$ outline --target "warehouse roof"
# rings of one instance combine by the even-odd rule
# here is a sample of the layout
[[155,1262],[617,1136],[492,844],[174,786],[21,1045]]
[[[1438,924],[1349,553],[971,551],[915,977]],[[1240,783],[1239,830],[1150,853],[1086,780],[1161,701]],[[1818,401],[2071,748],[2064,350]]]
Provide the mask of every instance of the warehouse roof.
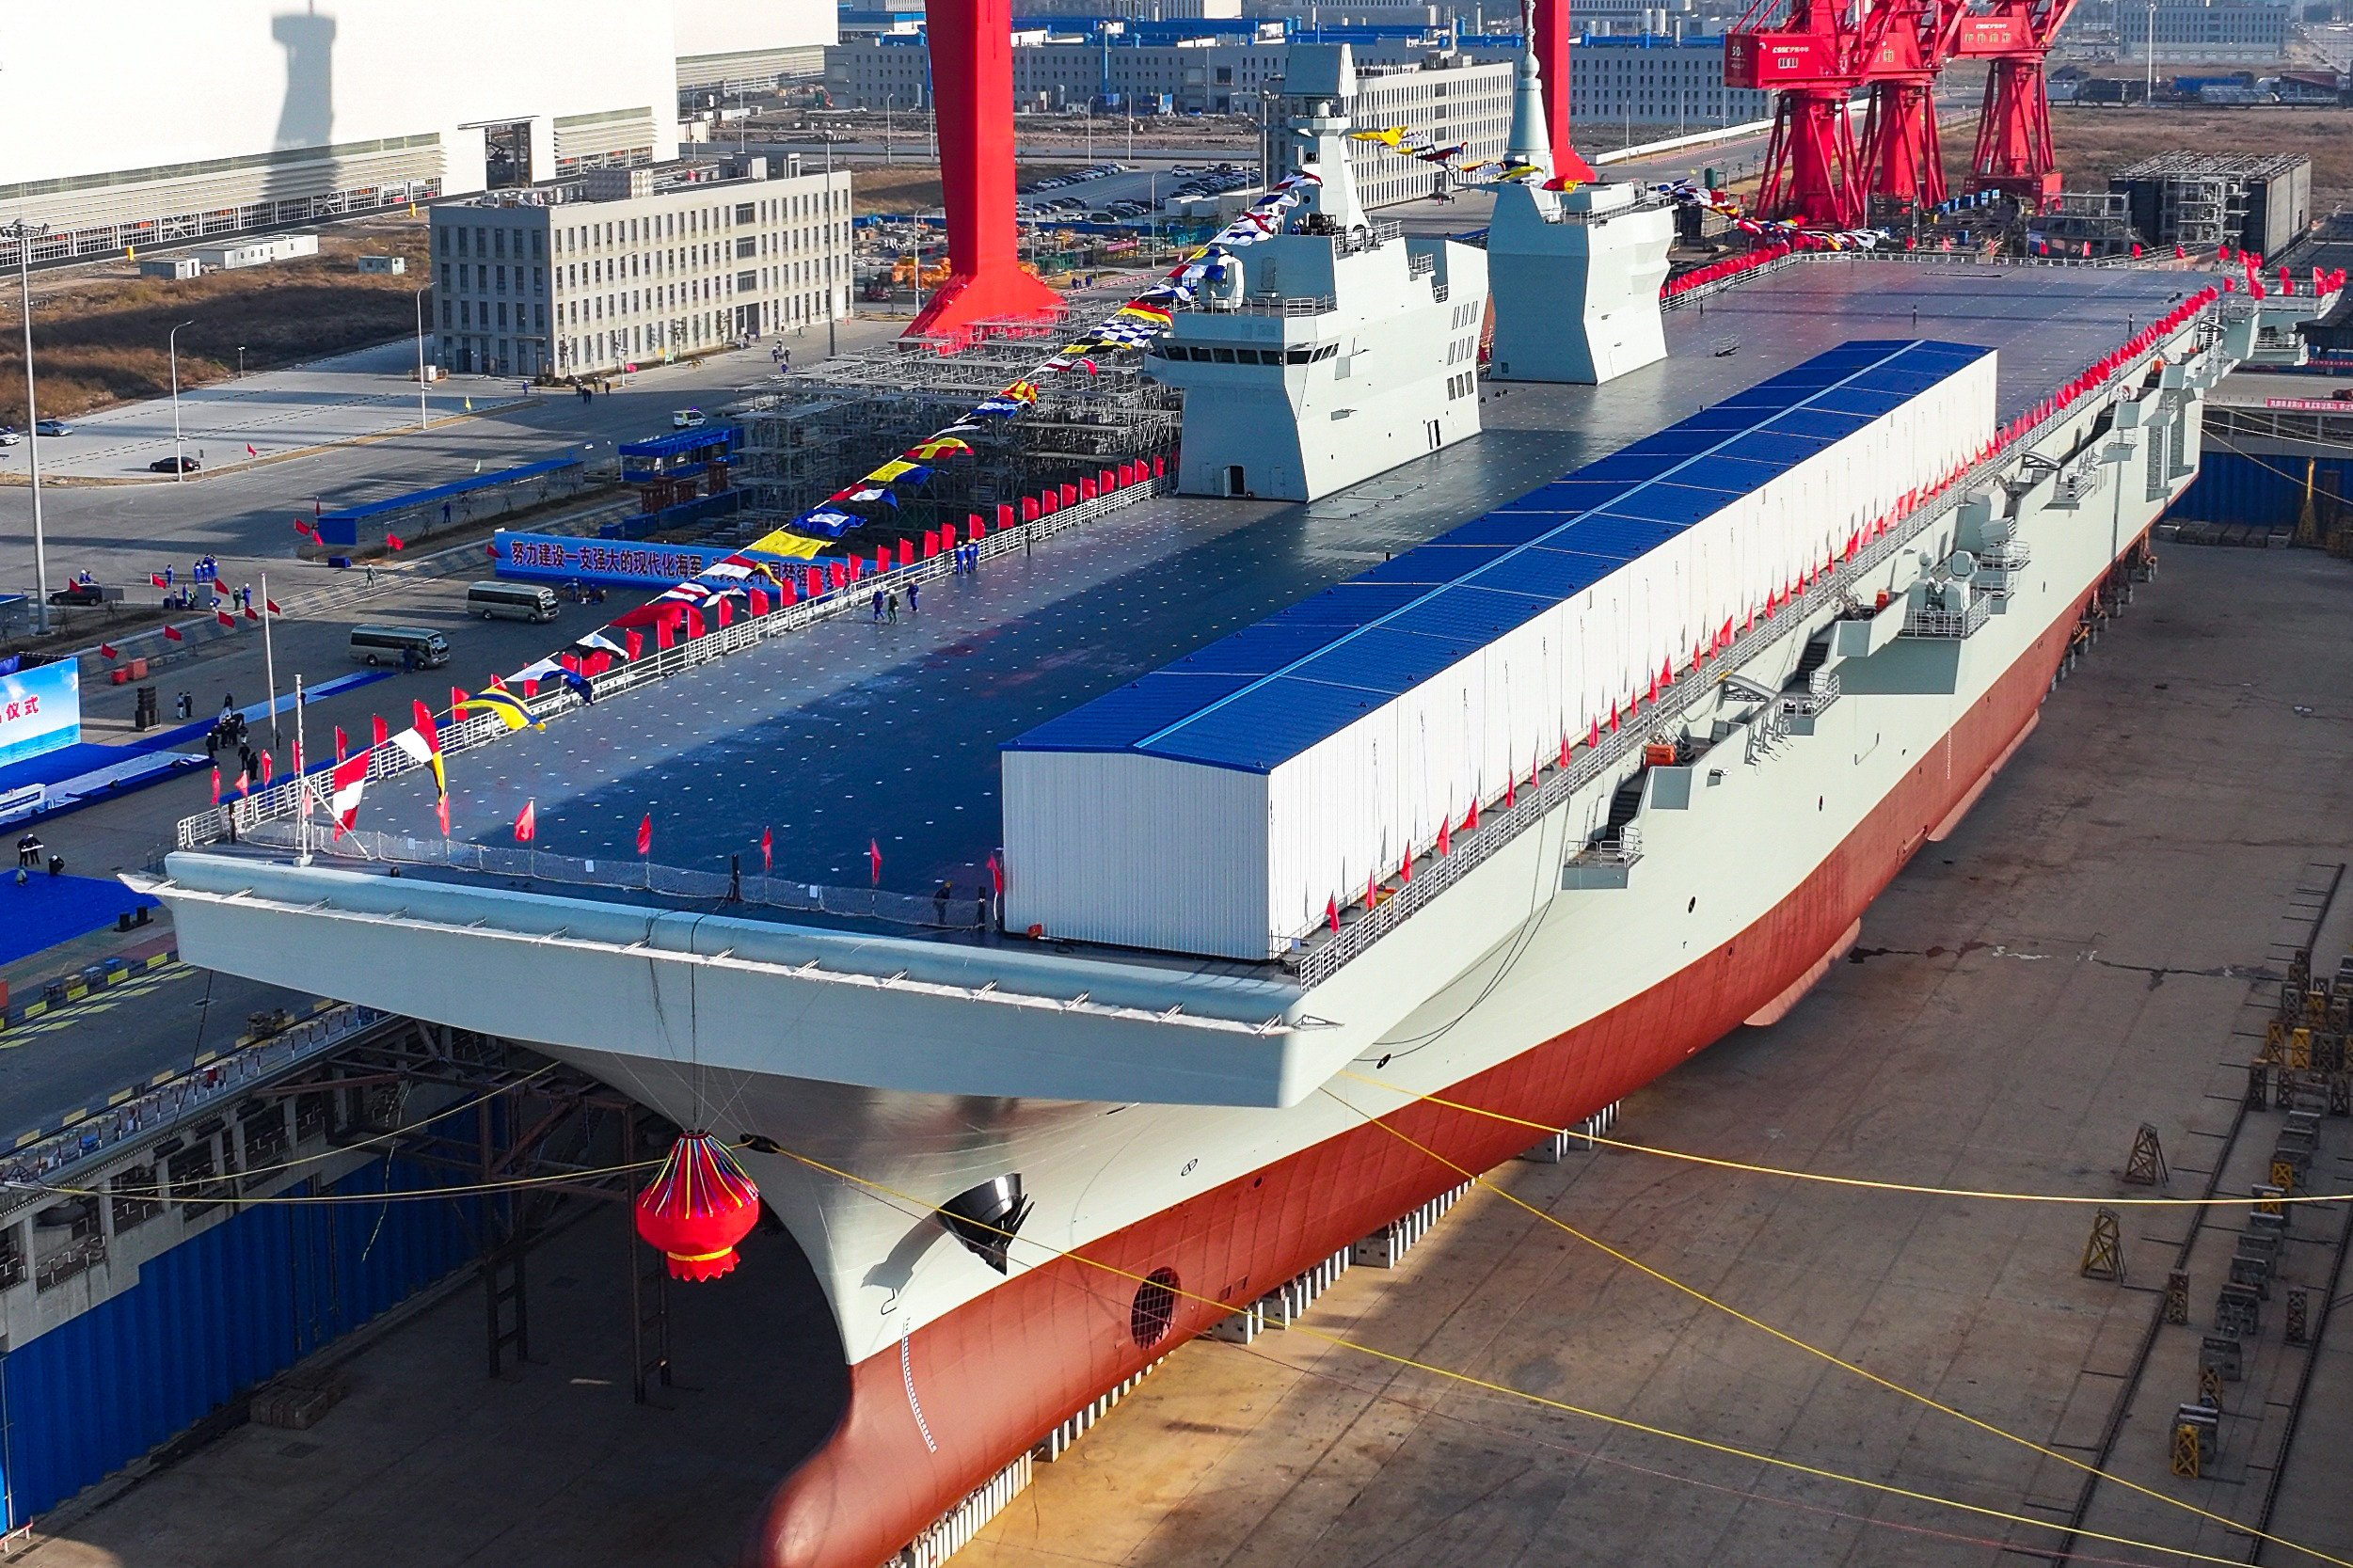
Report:
[[1309,599],[1009,741],[1006,751],[1122,752],[1251,772],[1267,772],[1629,563],[1991,353],[1985,348],[1927,340],[1853,341],[1821,354]]

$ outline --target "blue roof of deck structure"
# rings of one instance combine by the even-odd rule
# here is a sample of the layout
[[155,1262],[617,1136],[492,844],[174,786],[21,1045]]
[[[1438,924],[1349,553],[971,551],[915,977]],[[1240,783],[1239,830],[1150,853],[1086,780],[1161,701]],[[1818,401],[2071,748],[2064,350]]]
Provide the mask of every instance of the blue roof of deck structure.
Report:
[[1970,345],[1919,340],[1855,341],[1827,352],[1592,463],[1303,602],[1037,727],[1005,745],[1006,751],[1128,752],[1263,774],[1291,760],[1380,706],[1896,408],[1991,351]]

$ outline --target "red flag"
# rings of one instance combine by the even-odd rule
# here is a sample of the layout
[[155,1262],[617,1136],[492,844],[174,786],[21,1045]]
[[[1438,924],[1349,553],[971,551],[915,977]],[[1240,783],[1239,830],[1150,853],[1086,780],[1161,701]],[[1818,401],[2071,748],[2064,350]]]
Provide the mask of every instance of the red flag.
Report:
[[1478,825],[1479,802],[1474,795],[1465,817],[1460,827],[1460,831],[1467,832],[1474,831]]
[[652,844],[652,827],[649,813],[643,816],[636,833],[636,850],[642,857],[649,856]]
[[452,835],[450,804],[447,795],[442,795],[437,800],[437,818],[442,836],[446,839]]
[[1413,876],[1413,857],[1410,850],[1402,858],[1398,875],[1402,885],[1409,885]]
[[688,606],[685,610],[684,618],[687,637],[691,640],[698,639],[705,635],[705,626],[703,619],[697,607]]
[[313,529],[310,520],[297,516],[293,519],[294,530],[300,535],[307,536],[313,536]]
[[722,629],[731,626],[732,614],[732,598],[727,596],[722,596],[715,599],[717,626]]
[[868,854],[871,884],[879,886],[879,882],[882,858],[877,841],[870,839]]
[[258,456],[258,450],[250,443],[246,443],[246,454],[249,458]]
[[238,794],[241,798],[248,794],[250,787],[250,776],[242,768],[236,782],[235,787]]
[[99,645],[99,651],[103,658],[115,659],[119,657],[118,650],[110,644],[103,642]]
[[217,623],[223,626],[234,630],[236,624],[234,618],[225,610],[216,609],[215,613]]
[[755,617],[764,616],[769,612],[769,600],[765,592],[758,588],[752,588],[748,594],[750,612]]
[[1569,766],[1571,751],[1571,742],[1565,733],[1560,739],[1559,759],[1559,767],[1565,769]]
[[517,816],[514,826],[514,836],[518,843],[529,843],[535,835],[535,801],[528,799]]
[[151,574],[151,585],[159,590],[169,588],[169,584],[162,574]]
[[1506,789],[1504,800],[1505,809],[1511,809],[1516,803],[1516,782],[1514,778],[1507,775]]
[[274,764],[272,754],[266,751],[261,753],[260,761],[262,783],[265,786],[271,783],[274,772]]
[[1340,917],[1335,895],[1328,898],[1326,919],[1332,932],[1337,935],[1341,929]]
[[341,763],[347,757],[347,737],[344,731],[339,726],[335,726],[333,732],[336,762]]
[[643,646],[643,639],[641,634],[634,630],[625,632],[627,658],[633,662],[641,657]]
[[1437,838],[1437,849],[1441,858],[1451,853],[1451,813],[1446,816],[1441,818]]
[[248,622],[258,622],[261,618],[261,614],[248,605],[244,610],[244,614]]
[[211,768],[211,803],[216,807],[220,801],[222,781],[219,768],[215,766]]
[[389,734],[388,725],[381,716],[372,716],[372,736],[373,745],[380,747],[386,743]]
[[1002,867],[995,854],[992,853],[988,856],[987,866],[991,876],[994,892],[1001,898],[1004,889],[1004,879]]
[[398,536],[388,533],[386,540],[387,549],[393,551],[399,551],[405,548],[405,544]]
[[264,606],[267,613],[274,616],[279,615],[283,613],[280,608],[273,601],[265,599]]
[[1368,912],[1376,906],[1378,899],[1378,879],[1376,871],[1368,871],[1366,901]]
[[763,865],[763,873],[767,874],[772,871],[772,853],[773,842],[772,828],[764,828],[759,844]]
[[1598,748],[1600,736],[1599,720],[1597,716],[1591,722],[1588,738],[1586,743],[1589,748]]

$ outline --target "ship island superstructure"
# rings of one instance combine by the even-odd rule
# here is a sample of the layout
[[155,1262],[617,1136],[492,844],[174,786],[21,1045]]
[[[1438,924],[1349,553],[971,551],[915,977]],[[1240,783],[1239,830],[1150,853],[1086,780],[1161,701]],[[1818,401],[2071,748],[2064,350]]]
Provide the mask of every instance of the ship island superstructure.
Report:
[[1349,46],[1301,44],[1290,53],[1282,102],[1293,173],[1306,177],[1304,198],[1285,230],[1211,259],[1196,309],[1179,313],[1150,351],[1150,373],[1186,393],[1179,483],[1185,494],[1312,500],[1479,433],[1476,360],[1487,308],[1487,257],[1476,247],[1440,238],[1406,237],[1396,223],[1370,218],[1358,198],[1348,159],[1349,120],[1337,105],[1356,93]]
[[[1710,303],[1710,335],[1750,302],[1776,327],[1731,360],[1674,322],[1668,358],[1601,389],[1548,386],[1513,398],[1514,440],[1431,453],[1410,498],[1339,511],[1149,503],[924,598],[970,659],[884,654],[857,691],[928,731],[936,759],[896,787],[876,768],[875,816],[982,805],[935,842],[967,864],[1002,848],[1006,931],[917,930],[565,883],[288,853],[259,831],[233,846],[191,838],[156,879],[187,959],[530,1042],[694,1126],[723,1114],[771,1205],[810,1259],[839,1329],[851,1391],[840,1427],[781,1486],[758,1538],[764,1562],[873,1568],[1166,1350],[1534,1141],[1526,1132],[1411,1098],[1434,1093],[1553,1127],[1572,1127],[1737,1026],[1779,1017],[1853,939],[1871,899],[1922,846],[1948,833],[2029,731],[2077,619],[2196,471],[2202,397],[2251,337],[2163,273],[1909,268],[1897,302],[1867,261],[1790,265]],[[653,757],[617,746],[660,697],[598,703],[452,767],[459,820],[503,824],[509,793],[535,791],[543,838],[627,811],[678,768],[707,788],[843,691],[841,675],[771,661],[775,644],[689,672]],[[379,785],[395,831],[424,832],[432,797],[412,773]],[[746,836],[723,804],[707,810],[710,851]],[[2053,391],[2107,357],[2091,388],[2054,407]],[[2117,320],[2166,323],[2118,353]],[[725,735],[682,728],[704,703]]]
[[1666,356],[1661,299],[1674,231],[1672,210],[1636,184],[1593,181],[1560,188],[1543,107],[1541,76],[1531,25],[1516,72],[1514,112],[1505,166],[1528,171],[1507,179],[1497,191],[1486,245],[1494,300],[1494,329],[1487,376],[1497,381],[1605,383]]

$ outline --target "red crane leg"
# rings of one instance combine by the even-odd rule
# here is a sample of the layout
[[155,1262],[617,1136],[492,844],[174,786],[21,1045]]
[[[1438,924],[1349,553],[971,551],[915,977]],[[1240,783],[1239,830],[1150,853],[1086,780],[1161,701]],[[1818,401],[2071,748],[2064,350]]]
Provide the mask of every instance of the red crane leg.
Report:
[[2043,61],[2039,58],[2005,57],[1991,62],[1968,188],[1972,192],[1993,188],[2011,196],[2030,212],[2043,210],[2059,195],[2060,179],[2051,136]]
[[1862,150],[1862,161],[1870,194],[1913,205],[1933,207],[1947,198],[1931,84],[1890,80],[1873,83]]
[[951,275],[917,315],[906,336],[965,340],[981,322],[996,319],[1045,319],[1058,314],[1063,307],[1058,294],[1019,266],[1014,198],[1010,0],[930,0],[927,12]]
[[1790,219],[1809,227],[1852,228],[1861,221],[1860,188],[1855,177],[1858,162],[1844,90],[1786,90],[1781,93],[1759,199],[1761,216]]

